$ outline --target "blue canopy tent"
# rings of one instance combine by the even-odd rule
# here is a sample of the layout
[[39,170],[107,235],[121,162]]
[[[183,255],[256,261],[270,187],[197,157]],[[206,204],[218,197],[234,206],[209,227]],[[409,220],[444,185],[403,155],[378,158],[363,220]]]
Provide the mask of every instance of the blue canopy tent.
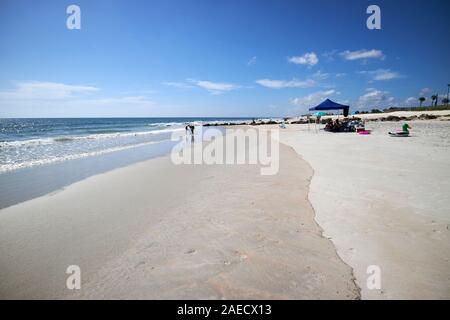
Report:
[[309,111],[315,111],[334,110],[343,110],[343,113],[344,117],[347,117],[349,113],[349,106],[339,104],[339,103],[334,102],[329,99],[327,99],[315,107],[309,109]]

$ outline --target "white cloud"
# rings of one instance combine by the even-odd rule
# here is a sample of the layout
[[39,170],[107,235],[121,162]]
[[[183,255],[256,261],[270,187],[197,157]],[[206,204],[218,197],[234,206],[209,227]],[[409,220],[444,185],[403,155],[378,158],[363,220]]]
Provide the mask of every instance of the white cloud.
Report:
[[0,99],[5,100],[11,99],[15,100],[40,99],[51,100],[64,99],[80,95],[90,94],[99,90],[98,88],[90,86],[76,85],[69,85],[61,83],[34,81],[24,81],[22,82],[14,82],[15,86],[12,90],[0,92]]
[[223,83],[192,79],[186,79],[186,82],[164,82],[161,84],[168,86],[184,89],[189,89],[198,87],[199,88],[204,89],[208,91],[212,94],[216,95],[241,88],[241,86],[231,83]]
[[414,97],[410,97],[406,99],[405,100],[404,102],[406,106],[409,106],[418,105],[419,101],[418,103],[418,98]]
[[191,85],[183,82],[162,82],[163,85],[177,88],[184,89],[194,88],[195,87]]
[[14,100],[2,101],[0,98],[0,102],[5,108],[0,109],[0,116],[11,117],[104,117],[147,116],[154,112],[156,103],[143,96],[119,96],[117,97],[83,98],[74,98],[55,100]]
[[313,74],[313,77],[318,80],[324,80],[328,78],[329,78],[330,74],[329,73],[325,73],[321,71],[318,71]]
[[361,74],[367,74],[371,76],[373,81],[385,81],[399,78],[403,77],[400,73],[393,71],[389,69],[377,69],[379,70],[369,71],[360,71]]
[[188,79],[188,81],[194,84],[199,87],[204,89],[215,95],[234,90],[235,90],[241,87],[237,85],[230,83],[223,83],[200,80]]
[[316,65],[319,61],[318,57],[317,56],[314,52],[309,52],[311,53],[305,53],[305,54],[301,56],[297,56],[289,57],[288,60],[290,63],[299,64],[303,65],[312,66]]
[[379,107],[377,108],[385,107],[393,105],[394,99],[394,98],[389,96],[389,92],[385,91],[378,90],[374,88],[367,88],[366,93],[358,98],[357,103],[358,107],[363,108]]
[[196,85],[207,90],[214,91],[229,91],[238,88],[236,85],[228,83],[219,83],[207,81],[198,81],[197,80]]
[[305,96],[292,99],[291,102],[293,104],[302,107],[312,107],[318,104],[327,98],[336,94],[340,94],[333,89],[329,89],[331,90],[321,91],[315,92]]
[[369,50],[361,49],[363,50],[351,51],[347,50],[340,53],[340,54],[345,60],[349,60],[349,61],[353,60],[366,59],[384,59],[384,55],[381,50],[374,50],[376,49]]
[[256,81],[256,83],[262,86],[273,89],[290,88],[304,88],[311,87],[315,85],[315,81],[310,79],[304,80],[305,81],[300,81],[295,79],[291,80],[277,80],[265,79],[261,79]]
[[0,104],[4,107],[0,111],[0,116],[12,117],[59,116],[63,117],[80,116],[117,116],[138,115],[146,112],[156,104],[143,95],[126,96],[102,97],[92,94],[100,90],[96,87],[80,85],[71,85],[60,83],[33,81],[27,81],[25,82],[16,82],[14,88],[9,90],[0,92]]
[[420,91],[419,96],[424,96],[430,93],[431,91],[431,89],[429,88],[424,88]]

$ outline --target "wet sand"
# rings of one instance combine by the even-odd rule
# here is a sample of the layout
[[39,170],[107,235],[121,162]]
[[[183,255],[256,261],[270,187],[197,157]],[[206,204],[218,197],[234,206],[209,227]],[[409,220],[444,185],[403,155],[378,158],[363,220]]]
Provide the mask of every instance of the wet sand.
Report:
[[[354,282],[352,270],[337,254],[331,241],[322,236],[322,231],[314,219],[314,212],[308,200],[308,189],[313,170],[291,148],[280,145],[280,169],[277,175],[261,177],[259,165],[174,165],[168,157],[157,158],[94,176],[71,185],[61,191],[0,210],[0,298],[53,299],[119,298],[127,299],[359,299],[359,291]],[[65,269],[70,265],[79,265],[82,273],[82,290],[67,290]]]

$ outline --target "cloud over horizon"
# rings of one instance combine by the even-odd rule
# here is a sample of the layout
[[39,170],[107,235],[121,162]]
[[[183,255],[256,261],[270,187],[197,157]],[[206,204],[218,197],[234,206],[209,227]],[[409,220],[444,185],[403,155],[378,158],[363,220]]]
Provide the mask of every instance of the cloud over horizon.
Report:
[[77,95],[84,95],[93,93],[99,91],[100,89],[92,86],[78,85],[71,85],[53,82],[33,81],[17,81],[13,83],[15,88],[8,90],[0,91],[0,99],[5,100],[12,99],[16,100],[37,99],[53,100],[58,99],[63,99],[73,97]]
[[394,98],[390,96],[388,91],[384,91],[373,88],[367,88],[365,94],[361,95],[358,99],[356,103],[359,108],[372,108],[374,107],[381,108],[395,105],[394,104]]
[[[89,114],[83,116],[91,116],[122,115],[131,110],[135,110],[139,112],[144,112],[156,104],[143,95],[131,95],[105,96],[93,95],[101,90],[97,87],[82,85],[71,85],[62,83],[42,81],[20,81],[18,82],[13,82],[13,88],[8,90],[0,91],[0,104],[13,109],[15,113],[20,116],[33,116],[42,112],[45,114],[48,112],[60,116],[72,116],[77,114],[77,110],[89,110]],[[1,116],[15,116],[8,113],[3,112]],[[27,114],[22,114],[25,110]]]
[[315,92],[302,97],[299,97],[291,99],[291,103],[297,106],[302,107],[312,107],[318,104],[324,100],[339,93],[334,89],[329,89],[331,90],[319,91]]

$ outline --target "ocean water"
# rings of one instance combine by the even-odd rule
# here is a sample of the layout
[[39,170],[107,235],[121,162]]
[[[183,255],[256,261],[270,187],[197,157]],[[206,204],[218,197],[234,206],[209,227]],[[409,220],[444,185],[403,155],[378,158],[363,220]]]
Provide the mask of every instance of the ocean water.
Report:
[[174,131],[184,130],[186,123],[194,123],[218,121],[238,121],[242,119],[220,118],[91,118],[70,118],[68,119],[0,119],[0,174],[19,169],[99,155],[151,144],[155,144],[169,140]]
[[102,118],[91,119],[83,118],[81,119],[0,119],[0,209],[59,190],[71,184],[91,176],[141,161],[168,154],[177,141],[171,141],[171,136],[174,131],[184,131],[186,123],[198,124],[208,122],[239,122],[249,120],[244,118]]

